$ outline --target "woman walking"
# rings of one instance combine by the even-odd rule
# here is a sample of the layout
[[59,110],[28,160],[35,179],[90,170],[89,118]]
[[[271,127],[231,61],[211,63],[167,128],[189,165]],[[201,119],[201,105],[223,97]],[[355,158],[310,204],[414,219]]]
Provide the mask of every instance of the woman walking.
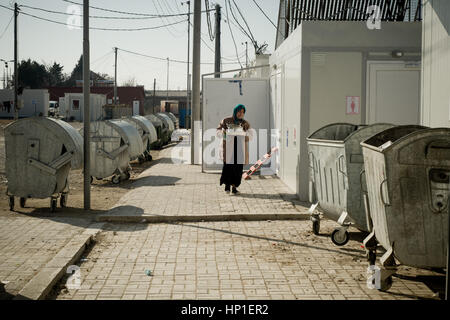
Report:
[[[244,118],[246,110],[245,105],[239,104],[234,108],[232,117],[228,117],[222,120],[217,128],[219,137],[223,136],[222,145],[222,152],[224,165],[223,166],[222,174],[220,180],[220,185],[225,184],[225,190],[228,194],[232,187],[232,194],[238,194],[239,192],[237,189],[241,183],[243,169],[243,165],[248,163],[248,151],[247,144],[249,140],[248,132],[250,128],[250,124]],[[238,160],[238,139],[237,135],[234,135],[234,139],[227,139],[227,130],[239,129],[241,128],[246,134],[244,141],[245,147],[245,155],[240,154],[239,161]],[[227,157],[226,149],[233,152]],[[242,161],[243,156],[245,160]]]

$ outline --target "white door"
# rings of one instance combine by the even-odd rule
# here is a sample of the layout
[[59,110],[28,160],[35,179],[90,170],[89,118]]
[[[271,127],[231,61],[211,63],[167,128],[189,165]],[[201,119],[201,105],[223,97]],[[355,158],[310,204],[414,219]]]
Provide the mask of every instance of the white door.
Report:
[[139,101],[133,101],[133,116],[138,115],[139,115]]
[[380,123],[390,123],[400,125],[420,124],[420,64],[417,62],[368,62],[367,106],[367,124]]
[[[268,79],[248,79],[226,78],[213,78],[211,79],[204,79],[203,90],[203,141],[202,145],[204,158],[203,167],[204,170],[220,170],[222,167],[222,162],[218,152],[220,142],[216,135],[216,129],[223,118],[232,116],[234,107],[238,104],[242,104],[246,106],[245,119],[249,121],[251,128],[255,130],[254,135],[249,144],[249,163],[253,164],[268,151],[270,141],[267,136],[270,132],[270,97],[269,92],[270,88]],[[244,166],[245,169],[250,166]]]

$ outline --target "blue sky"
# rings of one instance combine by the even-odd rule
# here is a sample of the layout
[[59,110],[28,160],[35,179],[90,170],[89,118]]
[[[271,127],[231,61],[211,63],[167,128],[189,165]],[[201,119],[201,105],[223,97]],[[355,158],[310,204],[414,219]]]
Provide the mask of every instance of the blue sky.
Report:
[[[172,26],[153,30],[127,32],[90,30],[91,70],[114,75],[114,60],[113,47],[158,57],[186,61],[187,57],[187,21]],[[66,73],[71,72],[82,52],[82,30],[71,30],[66,26],[38,20],[29,16],[19,15],[19,60],[30,59],[49,64],[55,62],[61,63]],[[153,89],[153,79],[157,78],[157,89],[165,90],[167,85],[167,62],[137,56],[119,50],[118,59],[118,81],[119,85],[133,77],[148,90]],[[188,7],[175,0],[91,0],[90,5],[114,10],[150,14],[170,14],[185,13]],[[267,53],[273,53],[276,31],[251,0],[234,0],[241,10],[257,42],[269,44]],[[110,28],[143,28],[172,23],[186,19],[186,16],[179,17],[133,20],[90,19],[91,27]],[[237,60],[235,50],[226,19],[225,0],[210,1],[212,8],[215,2],[222,6],[222,51],[223,63],[229,63]],[[169,89],[185,89],[187,67],[185,63],[171,62],[169,66]],[[57,11],[66,12],[72,4],[59,0],[20,0],[17,4]],[[13,22],[0,39],[0,59],[13,60]],[[279,1],[273,0],[255,0],[276,24],[278,13]],[[245,46],[241,42],[250,41],[235,25],[231,24],[241,62],[245,65]],[[69,16],[39,11],[24,7],[21,11],[38,16],[66,23]],[[4,31],[13,14],[11,10],[0,8],[0,37]],[[202,14],[202,37],[211,49],[215,44],[209,39],[206,15]],[[214,62],[214,53],[202,42],[201,62]],[[118,14],[91,9],[90,16],[125,16]],[[202,65],[201,73],[213,72],[213,65]],[[0,0],[0,5],[12,7],[14,2],[9,0]],[[239,68],[239,64],[224,64],[223,69]],[[249,56],[251,60],[254,56],[254,51],[249,42]],[[213,30],[214,28],[214,12],[211,17]],[[1,78],[3,76],[3,65],[0,65]],[[193,1],[191,1],[191,9],[193,12]],[[202,9],[206,2],[202,0]],[[72,0],[79,3],[83,0]]]

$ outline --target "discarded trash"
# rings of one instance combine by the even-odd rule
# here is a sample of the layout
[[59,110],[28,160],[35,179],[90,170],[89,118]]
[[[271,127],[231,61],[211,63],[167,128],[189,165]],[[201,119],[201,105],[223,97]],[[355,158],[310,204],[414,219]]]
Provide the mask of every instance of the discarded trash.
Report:
[[147,221],[148,220],[145,219],[141,220],[141,223],[146,223]]
[[152,276],[152,274],[151,270],[146,269],[145,272],[146,275],[148,276]]
[[9,283],[11,281],[7,281],[3,280],[1,281],[0,282],[0,283],[5,285]]
[[79,261],[84,262],[85,262],[89,260],[90,259],[84,258],[83,258]]

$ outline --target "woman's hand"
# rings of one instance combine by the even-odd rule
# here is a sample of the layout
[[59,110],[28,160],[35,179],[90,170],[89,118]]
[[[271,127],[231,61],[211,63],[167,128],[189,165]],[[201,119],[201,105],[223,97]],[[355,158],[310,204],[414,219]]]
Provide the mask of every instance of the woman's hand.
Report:
[[243,125],[243,129],[244,131],[248,131],[250,126],[249,126],[248,122],[245,122]]

